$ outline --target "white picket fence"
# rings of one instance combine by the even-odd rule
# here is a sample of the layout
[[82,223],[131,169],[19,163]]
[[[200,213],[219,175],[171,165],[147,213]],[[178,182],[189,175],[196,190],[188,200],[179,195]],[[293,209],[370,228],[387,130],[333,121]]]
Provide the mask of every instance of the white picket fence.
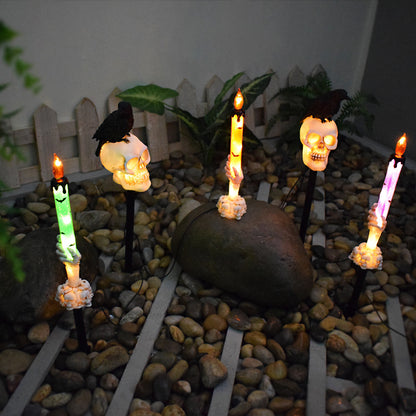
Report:
[[[51,181],[53,153],[57,153],[64,162],[65,174],[96,172],[103,169],[99,159],[94,155],[97,142],[91,139],[100,123],[94,103],[89,98],[83,98],[75,109],[75,120],[58,123],[57,113],[46,105],[41,105],[33,115],[33,126],[13,132],[14,143],[25,157],[25,161],[15,157],[9,162],[2,160],[0,167],[0,178],[9,190],[19,190],[23,185]],[[186,135],[174,115],[169,112],[162,116],[147,112],[136,111],[134,113],[134,120],[133,132],[147,143],[151,155],[152,163],[167,159],[172,151],[179,150],[185,153],[198,151],[198,147]],[[246,112],[245,122],[258,138],[265,138],[265,128],[268,122],[277,112],[279,105],[279,99],[270,100],[280,88],[279,78],[275,72],[268,87]],[[215,98],[225,83],[215,74],[206,85],[205,90],[206,102],[198,102],[195,87],[185,78],[177,88],[179,94],[175,104],[197,116],[204,115],[213,105]],[[303,85],[307,76],[296,66],[288,75],[285,85]],[[116,88],[108,98],[108,112],[115,111],[120,100],[115,96],[121,91]],[[266,137],[279,137],[282,127],[276,124]],[[238,81],[236,88],[250,79],[244,74]],[[318,64],[312,72],[312,74],[325,70]]]

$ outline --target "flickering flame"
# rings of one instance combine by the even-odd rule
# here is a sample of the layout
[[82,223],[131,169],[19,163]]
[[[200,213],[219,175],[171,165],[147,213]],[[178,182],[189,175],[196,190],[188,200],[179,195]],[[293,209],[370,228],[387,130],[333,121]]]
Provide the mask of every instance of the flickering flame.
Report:
[[401,138],[398,141],[396,145],[395,152],[395,157],[397,158],[401,158],[405,152],[407,143],[407,139],[406,134],[403,134]]
[[238,89],[238,91],[234,99],[234,108],[237,110],[241,110],[243,106],[244,102],[244,99],[240,89]]
[[64,175],[63,164],[62,162],[56,154],[54,152],[53,169],[53,174],[55,179],[57,180],[62,179]]

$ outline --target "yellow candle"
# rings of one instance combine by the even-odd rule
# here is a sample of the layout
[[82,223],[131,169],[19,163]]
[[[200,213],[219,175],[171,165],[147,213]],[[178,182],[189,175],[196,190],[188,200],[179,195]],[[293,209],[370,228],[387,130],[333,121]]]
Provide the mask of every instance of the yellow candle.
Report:
[[[244,100],[240,88],[235,96],[234,103],[235,113],[232,117],[231,126],[230,158],[230,167],[231,175],[235,177],[235,173],[242,175],[241,161],[243,141],[244,114],[242,110]],[[230,198],[237,198],[239,191],[239,184],[237,185],[230,181],[229,184],[229,194]]]

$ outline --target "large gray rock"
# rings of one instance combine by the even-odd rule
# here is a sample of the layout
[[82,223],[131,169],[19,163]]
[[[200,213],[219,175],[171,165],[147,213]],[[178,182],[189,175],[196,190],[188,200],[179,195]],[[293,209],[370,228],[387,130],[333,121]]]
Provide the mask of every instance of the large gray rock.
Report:
[[178,226],[173,237],[172,246],[175,257],[184,270],[191,275],[211,283],[220,288],[262,305],[281,307],[293,307],[308,296],[311,290],[313,281],[313,271],[296,228],[289,217],[278,208],[261,201],[249,200],[247,204],[247,212],[240,221],[221,218],[214,203],[208,203],[197,208],[186,216]]
[[[65,268],[56,255],[56,241],[57,231],[53,229],[40,229],[30,233],[19,242],[20,256],[26,276],[24,283],[15,280],[8,264],[3,258],[0,262],[0,317],[10,322],[30,324],[42,320],[51,318],[64,310],[55,299],[57,286],[65,282],[67,278]],[[77,247],[82,256],[80,266],[80,277],[91,282],[96,277],[98,260],[96,249],[83,238],[77,238]]]

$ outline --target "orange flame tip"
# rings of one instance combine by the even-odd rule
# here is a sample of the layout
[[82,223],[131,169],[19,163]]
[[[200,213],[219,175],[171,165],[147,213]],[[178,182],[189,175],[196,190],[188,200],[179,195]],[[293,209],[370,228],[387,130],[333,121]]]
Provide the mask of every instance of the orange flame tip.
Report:
[[242,94],[239,88],[234,100],[234,108],[237,110],[241,110],[243,106],[244,103],[244,99]]
[[405,152],[407,143],[407,139],[406,134],[403,134],[401,138],[398,141],[396,145],[395,152],[395,157],[397,158],[401,158]]
[[55,178],[56,179],[58,180],[64,177],[63,163],[62,162],[56,154],[54,152],[53,169],[53,174]]

